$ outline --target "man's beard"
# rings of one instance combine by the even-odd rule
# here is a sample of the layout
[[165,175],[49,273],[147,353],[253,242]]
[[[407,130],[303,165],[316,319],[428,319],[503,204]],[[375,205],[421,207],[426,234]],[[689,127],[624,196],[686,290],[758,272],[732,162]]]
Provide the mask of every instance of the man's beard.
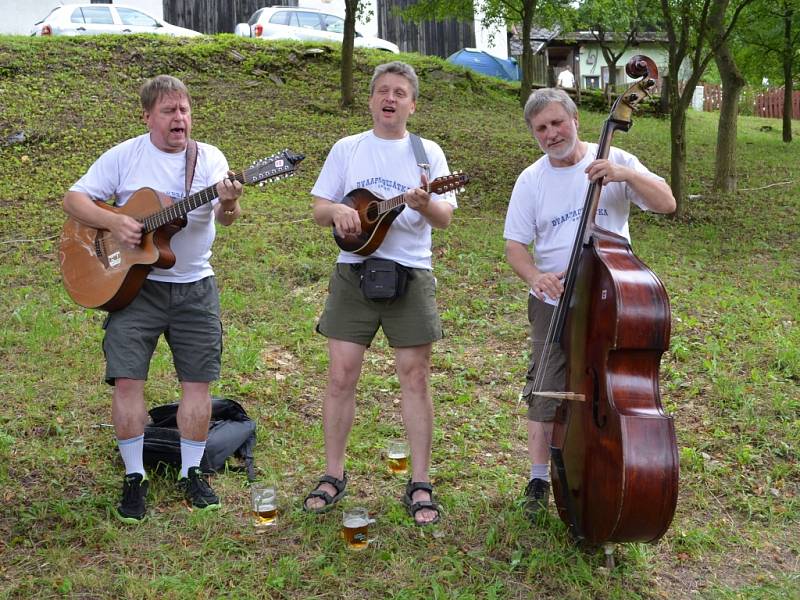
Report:
[[569,157],[575,150],[578,141],[577,134],[573,134],[570,139],[566,137],[560,148],[546,148],[539,142],[540,149],[552,159],[559,160],[563,160]]

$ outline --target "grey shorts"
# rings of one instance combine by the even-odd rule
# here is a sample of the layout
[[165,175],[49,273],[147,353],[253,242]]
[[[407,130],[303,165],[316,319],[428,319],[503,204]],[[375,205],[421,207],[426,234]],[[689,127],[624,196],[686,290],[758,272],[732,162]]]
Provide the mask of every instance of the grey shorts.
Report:
[[172,352],[174,364],[179,380],[183,382],[210,382],[219,378],[222,348],[222,328],[220,318],[219,296],[215,278],[211,276],[192,283],[169,283],[146,280],[138,294],[130,304],[121,310],[109,313],[104,323],[105,334],[103,348],[106,360],[105,381],[113,386],[115,378],[147,380],[150,361],[162,332]]
[[409,347],[423,345],[442,339],[443,333],[435,296],[436,283],[431,271],[424,269],[411,269],[406,292],[400,298],[389,300],[367,300],[360,287],[360,270],[349,264],[337,263],[329,282],[329,294],[316,330],[326,337],[369,346],[380,326],[392,347]]
[[532,342],[531,360],[526,376],[526,383],[522,395],[528,405],[527,415],[529,420],[543,422],[553,421],[561,400],[533,395],[533,391],[555,391],[560,392],[565,390],[566,364],[564,354],[560,344],[549,344],[549,358],[543,372],[539,376],[540,382],[536,381],[538,367],[542,362],[542,356],[547,346],[545,342],[551,318],[555,307],[539,300],[532,295],[528,297],[528,318],[531,325],[530,333]]

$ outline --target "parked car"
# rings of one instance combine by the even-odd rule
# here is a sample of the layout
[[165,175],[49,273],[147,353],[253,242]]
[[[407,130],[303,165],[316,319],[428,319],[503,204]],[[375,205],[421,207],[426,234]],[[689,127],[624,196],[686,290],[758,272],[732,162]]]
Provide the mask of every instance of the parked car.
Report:
[[109,4],[68,4],[56,7],[45,17],[36,23],[31,32],[31,36],[69,35],[115,34],[156,33],[177,36],[198,36],[203,35],[195,30],[178,27],[157,19],[140,10],[125,6]]
[[[341,17],[315,9],[280,6],[260,8],[252,15],[247,23],[238,23],[234,33],[241,36],[265,39],[287,39],[303,41],[332,41],[341,43],[343,39],[344,21]],[[359,47],[377,49],[399,54],[399,47],[393,43],[376,37],[364,36],[356,31],[354,46]]]

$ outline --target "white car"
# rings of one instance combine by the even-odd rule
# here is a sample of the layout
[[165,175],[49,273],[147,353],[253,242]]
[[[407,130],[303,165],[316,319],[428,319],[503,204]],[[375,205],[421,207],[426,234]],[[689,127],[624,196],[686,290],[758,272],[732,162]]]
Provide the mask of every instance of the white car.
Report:
[[[303,41],[324,41],[343,42],[344,18],[315,9],[279,6],[260,8],[251,17],[247,23],[238,23],[234,33],[241,36],[265,39],[287,39]],[[399,54],[399,48],[396,44],[376,37],[364,36],[356,32],[354,43],[355,47],[377,49]]]
[[35,24],[31,32],[31,36],[70,35],[153,33],[177,36],[198,36],[203,35],[195,30],[178,27],[159,20],[140,10],[125,6],[109,4],[88,4],[67,4],[55,8],[45,17]]

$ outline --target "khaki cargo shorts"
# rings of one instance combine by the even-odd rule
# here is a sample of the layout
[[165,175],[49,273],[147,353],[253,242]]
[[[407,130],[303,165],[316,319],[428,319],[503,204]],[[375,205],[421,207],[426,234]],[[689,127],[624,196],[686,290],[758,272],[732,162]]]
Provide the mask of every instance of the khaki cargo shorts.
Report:
[[367,300],[360,287],[361,265],[337,263],[329,281],[329,293],[324,309],[317,326],[317,331],[326,337],[369,346],[381,327],[391,347],[410,347],[428,344],[443,338],[443,331],[435,299],[436,282],[431,271],[426,269],[411,269],[405,293],[399,298],[388,300]]
[[542,362],[543,353],[548,346],[545,342],[551,317],[556,307],[538,300],[533,295],[529,295],[528,304],[528,318],[531,325],[531,334],[532,346],[531,359],[526,376],[526,384],[523,390],[522,395],[528,405],[527,415],[529,420],[541,422],[550,422],[554,420],[558,408],[562,400],[532,395],[533,391],[555,391],[559,392],[565,390],[565,357],[560,344],[549,344],[549,357],[543,371],[539,376],[540,382],[535,381],[539,367]]

